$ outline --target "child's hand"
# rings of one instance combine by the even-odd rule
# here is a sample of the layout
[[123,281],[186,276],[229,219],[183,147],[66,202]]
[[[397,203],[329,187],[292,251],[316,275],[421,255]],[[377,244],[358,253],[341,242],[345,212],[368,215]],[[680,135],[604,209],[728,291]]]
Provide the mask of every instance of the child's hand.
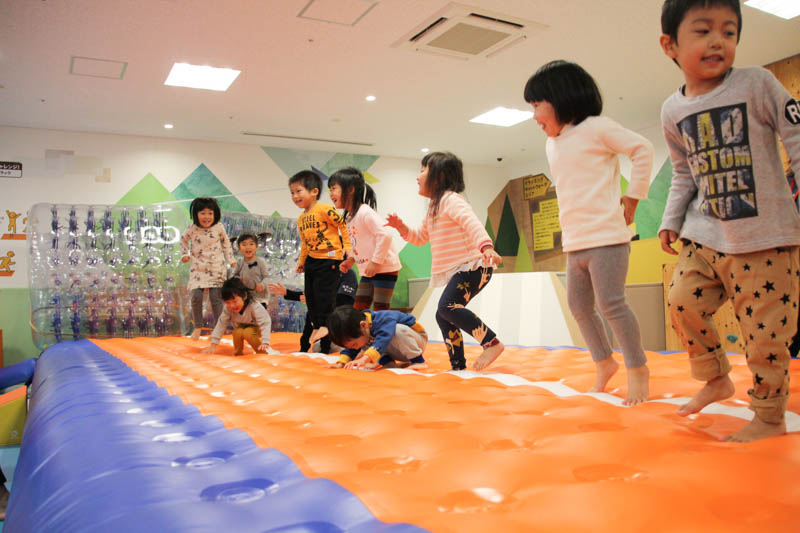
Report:
[[237,265],[237,262],[235,261],[230,264],[230,268],[235,269]]
[[340,361],[337,362],[333,364],[327,365],[326,364],[325,368],[336,369],[340,369],[345,367],[345,364]]
[[372,261],[369,261],[362,272],[362,276],[371,277],[375,275],[379,266],[378,264]]
[[676,232],[671,230],[661,230],[658,235],[661,242],[661,246],[664,251],[672,255],[679,255],[676,250],[672,248],[671,244],[676,241],[678,236]]
[[304,265],[302,264],[298,264],[296,268],[296,272],[299,273],[303,273],[304,271]]
[[341,272],[345,273],[350,270],[355,262],[355,258],[354,257],[350,257],[341,262],[339,267]]
[[265,344],[261,343],[256,350],[257,353],[267,353],[269,348],[269,344]]
[[499,265],[502,261],[502,257],[494,250],[493,246],[487,246],[482,250],[483,260],[485,265],[490,266],[495,266]]
[[186,263],[186,262],[190,261],[190,256],[184,256],[180,259],[182,263]]
[[347,364],[345,368],[349,369],[353,369],[376,370],[382,366],[376,362],[373,362],[370,358],[366,357],[366,358],[354,360]]
[[217,344],[212,344],[209,345],[209,346],[202,350],[202,353],[209,353],[211,354],[216,353]]
[[395,213],[390,213],[387,217],[387,222],[385,225],[397,229],[401,236],[405,238],[408,232],[408,228],[403,222],[401,218]]
[[626,225],[631,225],[634,221],[635,210],[636,210],[639,200],[627,196],[623,196],[620,202],[623,206],[624,210],[624,216]]
[[287,293],[287,289],[280,283],[274,283],[268,285],[268,289],[270,294],[278,295],[281,296],[285,296]]
[[264,291],[264,287],[262,284],[258,283],[255,287],[256,292],[262,292]]

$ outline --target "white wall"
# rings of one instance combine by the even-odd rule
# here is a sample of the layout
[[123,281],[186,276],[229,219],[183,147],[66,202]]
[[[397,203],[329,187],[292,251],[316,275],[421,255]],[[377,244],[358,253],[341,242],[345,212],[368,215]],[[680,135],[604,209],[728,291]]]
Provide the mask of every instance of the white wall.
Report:
[[[114,204],[143,178],[151,172],[170,192],[202,163],[206,165],[251,212],[270,215],[277,210],[283,216],[295,217],[298,213],[288,194],[287,176],[258,145],[222,143],[8,127],[0,127],[0,161],[23,162],[22,179],[0,178],[0,234],[7,228],[6,209],[24,213],[36,203]],[[373,185],[378,198],[378,206],[381,213],[397,212],[409,225],[417,225],[424,216],[427,200],[417,195],[416,178],[419,172],[420,159],[381,157],[368,169],[380,182]],[[499,166],[465,165],[466,193],[480,219],[485,221],[487,207],[506,182],[505,172]],[[27,252],[25,241],[0,241],[0,257],[12,250],[16,252],[18,276],[0,278],[0,287],[27,287],[27,274],[23,259]],[[47,150],[62,150],[75,152],[73,156],[47,160],[45,156]],[[96,176],[103,174],[103,169],[109,169],[111,178],[109,183],[96,181]],[[406,244],[397,236],[398,248]],[[326,192],[321,200],[330,201]],[[21,218],[17,227],[22,230]]]

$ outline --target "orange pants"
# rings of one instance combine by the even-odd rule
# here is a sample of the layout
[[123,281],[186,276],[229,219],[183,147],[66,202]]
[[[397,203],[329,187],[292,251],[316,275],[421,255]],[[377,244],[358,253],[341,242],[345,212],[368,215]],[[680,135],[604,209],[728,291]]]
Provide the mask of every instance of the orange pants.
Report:
[[669,289],[668,303],[673,325],[689,354],[692,377],[706,382],[729,373],[731,368],[712,318],[714,312],[730,297],[744,338],[747,363],[753,375],[753,388],[748,391],[752,409],[762,421],[779,424],[784,418],[789,390],[789,346],[797,326],[800,285],[800,247],[775,248],[746,254],[724,254],[690,241],[685,241]]

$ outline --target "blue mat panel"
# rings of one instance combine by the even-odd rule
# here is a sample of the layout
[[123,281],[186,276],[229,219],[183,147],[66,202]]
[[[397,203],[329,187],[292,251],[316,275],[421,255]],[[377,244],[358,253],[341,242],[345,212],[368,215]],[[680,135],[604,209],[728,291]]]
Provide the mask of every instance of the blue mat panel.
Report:
[[135,532],[350,533],[414,533],[426,531],[410,524],[387,524],[376,519],[354,495],[331,480],[305,477],[288,457],[275,449],[260,449],[241,429],[226,429],[218,418],[201,414],[194,406],[187,405],[91,342],[86,340],[59,343],[45,351],[36,364],[29,412],[7,514],[5,533]]

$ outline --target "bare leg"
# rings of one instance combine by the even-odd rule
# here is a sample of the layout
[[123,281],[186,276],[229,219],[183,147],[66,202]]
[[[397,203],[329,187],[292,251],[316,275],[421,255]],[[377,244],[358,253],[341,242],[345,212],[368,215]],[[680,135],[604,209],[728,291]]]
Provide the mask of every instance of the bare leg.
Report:
[[779,423],[769,423],[762,420],[756,415],[749,424],[737,432],[722,439],[731,442],[749,442],[765,438],[783,435],[786,433],[786,425],[785,420]]
[[690,401],[679,408],[677,414],[681,416],[685,416],[699,412],[706,406],[711,403],[729,398],[734,394],[735,389],[733,383],[727,374],[717,377],[707,382],[695,395]]
[[195,328],[192,333],[191,335],[191,339],[195,341],[198,340],[201,335],[201,328]]
[[498,341],[497,343],[492,346],[485,348],[483,352],[473,364],[473,370],[481,370],[487,367],[494,362],[504,349],[503,343]]
[[608,382],[618,370],[619,365],[611,354],[608,357],[599,361],[596,361],[596,380],[594,385],[589,392],[603,392]]
[[649,394],[649,370],[646,364],[641,366],[627,370],[628,384],[628,391],[626,399],[623,401],[623,405],[631,406],[639,404],[647,401]]

